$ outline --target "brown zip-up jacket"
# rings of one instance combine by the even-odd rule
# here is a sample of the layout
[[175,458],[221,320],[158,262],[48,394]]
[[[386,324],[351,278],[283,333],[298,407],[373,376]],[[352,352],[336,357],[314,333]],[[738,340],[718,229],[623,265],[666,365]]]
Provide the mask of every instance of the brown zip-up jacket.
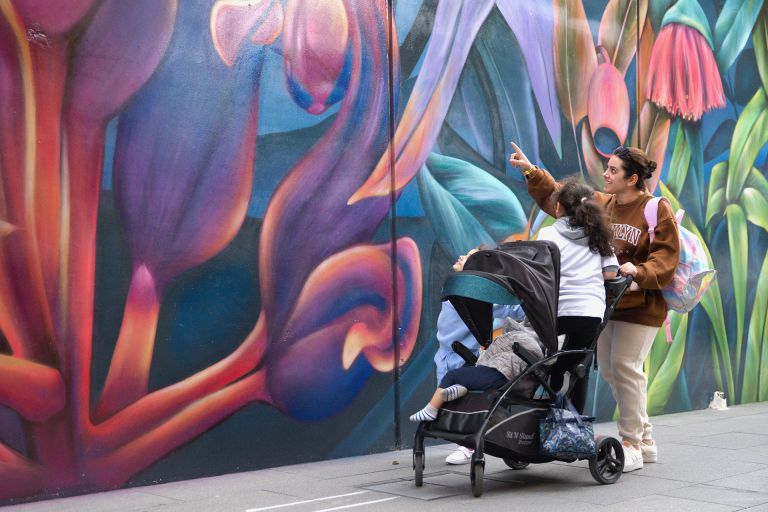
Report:
[[[618,205],[614,194],[595,192],[595,199],[604,209],[612,226],[614,237],[613,245],[619,263],[631,262],[638,268],[635,281],[641,289],[629,292],[623,297],[611,319],[617,321],[660,327],[663,323],[667,313],[667,306],[660,290],[671,281],[679,261],[680,244],[678,230],[671,207],[665,200],[659,203],[657,224],[652,245],[648,233],[649,228],[644,215],[645,204],[654,196],[646,192],[633,202]],[[560,186],[547,171],[536,167],[527,177],[528,192],[543,211],[554,217],[555,203],[555,193]]]

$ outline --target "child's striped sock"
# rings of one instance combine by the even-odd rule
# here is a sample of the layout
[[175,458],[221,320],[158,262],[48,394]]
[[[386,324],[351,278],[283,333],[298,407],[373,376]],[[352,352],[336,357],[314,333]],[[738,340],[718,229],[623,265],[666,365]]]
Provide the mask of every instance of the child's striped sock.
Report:
[[439,410],[428,403],[424,408],[409,417],[410,421],[416,422],[427,421],[434,421],[436,418]]
[[442,397],[446,402],[455,400],[464,396],[467,394],[468,390],[466,387],[459,384],[454,384],[442,390]]

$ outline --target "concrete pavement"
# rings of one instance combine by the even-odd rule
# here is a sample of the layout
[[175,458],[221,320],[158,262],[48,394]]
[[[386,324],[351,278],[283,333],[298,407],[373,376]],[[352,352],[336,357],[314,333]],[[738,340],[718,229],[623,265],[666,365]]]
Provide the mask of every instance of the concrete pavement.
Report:
[[[625,475],[615,485],[599,485],[591,478],[585,462],[532,465],[521,471],[510,470],[499,458],[487,457],[483,497],[472,497],[467,466],[446,466],[443,461],[454,445],[427,446],[424,487],[414,487],[410,450],[406,450],[242,473],[3,507],[1,512],[225,512],[266,511],[297,512],[347,510],[364,512],[385,511],[521,510],[606,511],[684,511],[705,512],[745,510],[752,512],[768,512],[768,402],[731,407],[725,411],[706,410],[653,417],[660,462]],[[616,435],[614,423],[602,423],[595,426],[596,434]]]

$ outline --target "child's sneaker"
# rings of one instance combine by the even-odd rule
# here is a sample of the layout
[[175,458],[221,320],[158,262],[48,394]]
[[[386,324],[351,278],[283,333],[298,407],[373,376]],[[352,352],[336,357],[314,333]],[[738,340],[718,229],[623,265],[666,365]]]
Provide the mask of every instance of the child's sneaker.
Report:
[[624,457],[625,458],[623,472],[625,473],[637,470],[643,468],[643,456],[641,450],[631,445],[627,445],[623,445]]
[[457,465],[466,464],[470,462],[474,450],[461,446],[460,445],[457,449],[446,457],[445,462],[448,464]]
[[643,461],[645,463],[656,463],[658,459],[658,455],[657,444],[652,440],[647,441],[643,440],[640,445]]

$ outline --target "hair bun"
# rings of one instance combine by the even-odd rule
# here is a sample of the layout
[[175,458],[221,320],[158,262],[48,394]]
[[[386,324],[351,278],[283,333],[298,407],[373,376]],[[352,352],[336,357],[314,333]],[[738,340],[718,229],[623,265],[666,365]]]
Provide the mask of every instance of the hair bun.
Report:
[[649,160],[648,166],[647,167],[650,173],[653,173],[657,168],[657,164],[655,161]]

